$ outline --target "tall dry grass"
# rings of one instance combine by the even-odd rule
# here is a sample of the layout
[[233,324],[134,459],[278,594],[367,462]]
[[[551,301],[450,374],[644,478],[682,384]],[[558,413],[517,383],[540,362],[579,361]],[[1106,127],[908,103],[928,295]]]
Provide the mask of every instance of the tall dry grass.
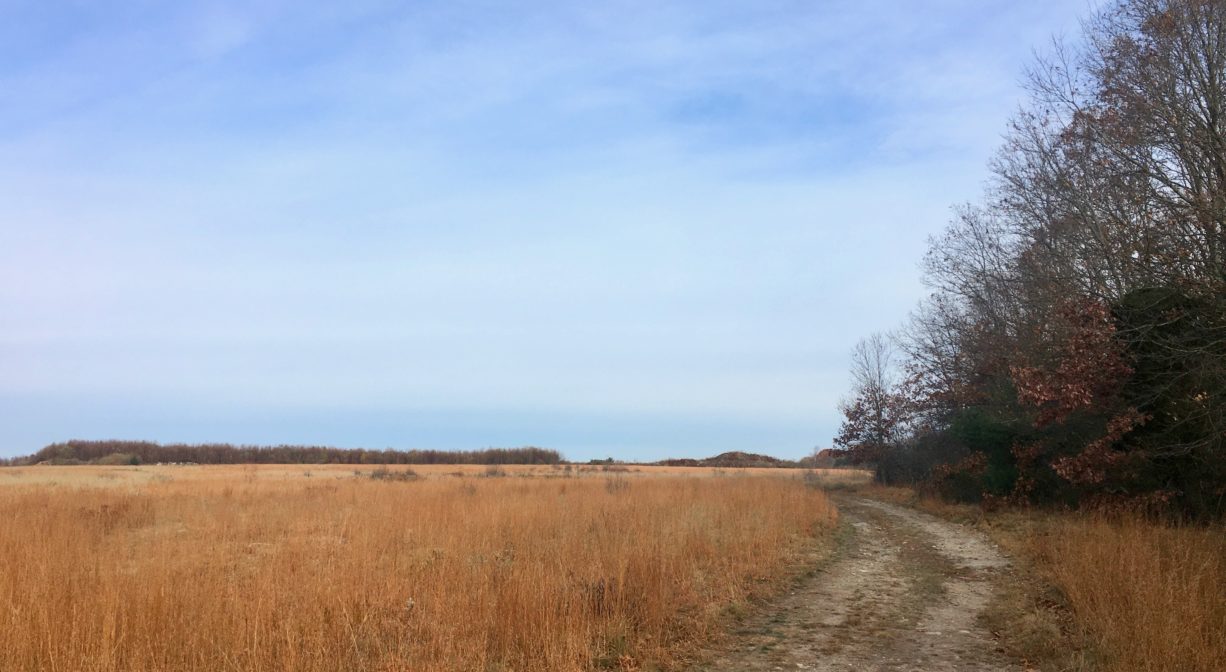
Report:
[[579,670],[603,667],[631,669],[675,662],[689,647],[714,635],[724,609],[778,584],[798,555],[834,523],[835,512],[821,492],[786,478],[625,478],[612,488],[606,478],[514,478],[444,477],[405,481],[361,477],[264,481],[253,471],[235,467],[232,479],[141,483],[130,487],[90,488],[10,485],[0,489],[0,669],[84,671],[143,670]]
[[1138,516],[1118,515],[1112,517],[1035,509],[1016,509],[987,512],[976,506],[943,502],[908,489],[872,485],[857,488],[857,492],[875,498],[916,507],[947,519],[980,525],[1017,560],[1022,572],[1004,587],[989,615],[1007,648],[1047,670],[1082,670],[1100,672],[1219,672],[1226,669],[1226,528],[1161,525]]
[[1057,519],[1032,538],[1035,555],[1067,597],[1078,623],[1103,657],[1104,669],[1122,672],[1208,672],[1226,669],[1226,533],[1222,529],[1167,527],[1136,519],[1111,520],[1089,517]]

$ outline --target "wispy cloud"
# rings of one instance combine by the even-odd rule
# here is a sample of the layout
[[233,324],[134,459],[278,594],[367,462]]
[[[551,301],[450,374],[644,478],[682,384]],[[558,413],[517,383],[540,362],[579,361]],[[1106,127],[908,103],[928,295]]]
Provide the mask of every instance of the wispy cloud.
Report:
[[[578,458],[619,446],[628,458],[703,453],[712,447],[712,433],[695,427],[736,420],[720,447],[764,448],[795,456],[832,435],[848,348],[861,333],[890,327],[920,295],[915,268],[925,238],[943,224],[949,204],[973,197],[1005,119],[1018,100],[1017,75],[1033,44],[1069,27],[1081,8],[1054,1],[1027,4],[949,0],[915,6],[869,2],[363,3],[183,3],[74,10],[50,2],[0,6],[0,407],[42,408],[0,434],[0,453],[28,451],[67,432],[167,439],[304,440],[303,426],[315,427],[320,442],[377,444],[565,442],[555,446]],[[437,416],[431,432],[381,421],[376,432],[355,429],[362,412]],[[155,401],[163,420],[210,408],[210,421],[153,422],[145,411]],[[563,417],[587,419],[592,431],[555,432]],[[109,399],[105,420],[80,411]],[[609,429],[620,422],[642,422],[641,431]],[[336,420],[296,424],[305,415]]]

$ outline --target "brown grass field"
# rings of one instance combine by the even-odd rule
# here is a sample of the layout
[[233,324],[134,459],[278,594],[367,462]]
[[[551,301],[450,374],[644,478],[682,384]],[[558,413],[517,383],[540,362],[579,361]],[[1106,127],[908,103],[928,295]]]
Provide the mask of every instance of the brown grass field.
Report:
[[[629,471],[535,467],[416,467],[417,478],[399,481],[397,466],[383,479],[370,478],[371,467],[263,466],[29,467],[0,472],[0,669],[81,671],[142,670],[527,670],[646,669],[677,666],[694,648],[718,636],[727,611],[782,587],[802,556],[827,543],[837,515],[824,494],[791,470],[724,470],[630,467]],[[862,480],[864,475],[830,472],[826,480]]]
[[1157,525],[1133,518],[1112,519],[1090,516],[1062,516],[1039,527],[1029,538],[1030,554],[1064,592],[1083,631],[1102,658],[1100,668],[1114,672],[1209,671],[1226,669],[1226,533],[1221,529]]
[[917,495],[912,489],[857,485],[854,489],[871,497],[911,505],[943,517],[980,525],[1022,566],[1015,583],[998,596],[994,627],[1014,653],[1037,663],[1041,669],[1110,672],[1215,672],[1226,669],[1226,531],[1220,526],[1163,525],[1137,516],[1034,510],[1010,510],[987,513],[974,506],[950,504]]

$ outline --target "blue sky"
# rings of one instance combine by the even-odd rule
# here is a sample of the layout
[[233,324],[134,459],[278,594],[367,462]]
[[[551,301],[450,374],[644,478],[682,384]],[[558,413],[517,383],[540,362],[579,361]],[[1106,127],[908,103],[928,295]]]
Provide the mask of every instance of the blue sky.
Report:
[[573,2],[0,2],[0,456],[28,453],[56,439],[99,438],[451,448],[544,444],[574,458],[655,459],[744,449],[795,458],[831,441],[847,379],[847,353],[860,335],[894,327],[922,295],[917,269],[926,238],[943,227],[952,205],[978,197],[1008,117],[1021,101],[1021,70],[1054,34],[1074,34],[1089,4],[1052,0]]

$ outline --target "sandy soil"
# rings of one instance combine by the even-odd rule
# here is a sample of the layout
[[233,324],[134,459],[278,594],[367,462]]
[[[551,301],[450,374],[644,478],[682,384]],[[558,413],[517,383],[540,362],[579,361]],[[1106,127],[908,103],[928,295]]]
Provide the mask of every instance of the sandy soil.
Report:
[[910,509],[862,498],[846,497],[838,501],[847,536],[840,551],[784,597],[744,620],[726,647],[709,655],[710,662],[695,669],[711,671],[807,670],[825,671],[990,672],[1023,670],[1004,656],[979,619],[993,592],[993,578],[1007,567],[1007,561],[992,543],[974,531]]

